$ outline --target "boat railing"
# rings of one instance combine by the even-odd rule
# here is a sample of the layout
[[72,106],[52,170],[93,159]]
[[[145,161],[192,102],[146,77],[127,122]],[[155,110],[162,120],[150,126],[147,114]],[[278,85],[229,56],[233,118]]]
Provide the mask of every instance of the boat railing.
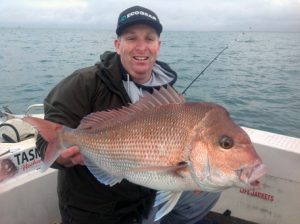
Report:
[[33,110],[39,109],[43,109],[44,105],[42,104],[33,104],[31,105],[27,108],[25,112],[25,116],[27,116],[31,115]]

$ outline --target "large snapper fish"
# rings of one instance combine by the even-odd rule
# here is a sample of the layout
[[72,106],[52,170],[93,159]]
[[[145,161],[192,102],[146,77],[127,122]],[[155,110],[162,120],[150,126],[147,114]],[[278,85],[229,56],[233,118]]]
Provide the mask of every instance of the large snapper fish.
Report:
[[162,205],[160,209],[156,214],[155,220],[159,219],[173,209],[183,191],[219,191],[233,186],[244,187],[255,187],[259,185],[259,178],[265,174],[265,167],[256,152],[247,133],[231,120],[228,112],[222,106],[212,103],[185,102],[183,96],[174,91],[171,87],[167,87],[141,97],[139,102],[117,110],[93,113],[85,117],[77,128],[73,129],[41,119],[26,116],[23,120],[33,125],[49,143],[44,160],[44,170],[51,165],[65,148],[74,145],[78,146],[83,157],[85,164],[93,175],[103,184],[112,186],[126,179],[133,183],[154,189],[158,191],[154,206]]

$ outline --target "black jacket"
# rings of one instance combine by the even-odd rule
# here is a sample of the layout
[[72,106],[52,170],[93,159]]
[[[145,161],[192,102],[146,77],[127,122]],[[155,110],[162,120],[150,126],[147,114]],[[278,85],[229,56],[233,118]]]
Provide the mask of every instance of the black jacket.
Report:
[[[129,103],[130,99],[123,85],[121,73],[124,71],[121,65],[119,57],[116,53],[106,52],[100,57],[101,61],[96,65],[78,70],[63,80],[52,90],[44,101],[45,119],[68,126],[72,128],[76,128],[83,117],[92,112],[118,108]],[[125,180],[117,184],[112,187],[106,186],[98,182],[85,166],[75,166],[71,168],[61,168],[57,164],[52,167],[59,168],[58,175],[58,193],[60,204],[75,207],[87,211],[120,218],[121,221],[125,217],[136,217],[140,219],[148,213],[152,206],[155,196],[155,191],[144,187],[133,184]],[[40,138],[37,144],[43,158],[46,145],[44,140]],[[161,62],[157,62],[161,66],[174,74],[174,82],[176,79],[176,73],[170,69],[168,65]]]

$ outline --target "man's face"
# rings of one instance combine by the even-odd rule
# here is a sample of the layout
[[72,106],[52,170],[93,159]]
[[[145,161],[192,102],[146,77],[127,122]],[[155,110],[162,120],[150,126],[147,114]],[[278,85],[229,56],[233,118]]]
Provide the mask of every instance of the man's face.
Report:
[[140,24],[131,26],[124,30],[120,37],[114,41],[116,51],[120,56],[121,62],[125,69],[131,76],[134,81],[139,84],[143,84],[149,80],[151,76],[153,66],[158,56],[160,49],[160,40],[158,35],[155,30],[151,27],[143,24]]

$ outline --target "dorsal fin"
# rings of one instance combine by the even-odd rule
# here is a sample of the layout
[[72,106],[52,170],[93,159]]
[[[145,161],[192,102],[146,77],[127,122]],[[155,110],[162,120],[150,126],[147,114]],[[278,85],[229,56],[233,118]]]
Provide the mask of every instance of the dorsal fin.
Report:
[[162,87],[158,90],[154,89],[153,93],[151,94],[147,92],[140,99],[137,103],[131,104],[127,107],[123,107],[119,109],[107,111],[95,112],[88,115],[82,119],[78,129],[100,129],[111,126],[120,122],[125,121],[131,118],[134,114],[156,108],[163,105],[172,104],[177,104],[184,103],[185,101],[184,97],[180,94],[175,91],[172,87],[168,86],[166,88]]

